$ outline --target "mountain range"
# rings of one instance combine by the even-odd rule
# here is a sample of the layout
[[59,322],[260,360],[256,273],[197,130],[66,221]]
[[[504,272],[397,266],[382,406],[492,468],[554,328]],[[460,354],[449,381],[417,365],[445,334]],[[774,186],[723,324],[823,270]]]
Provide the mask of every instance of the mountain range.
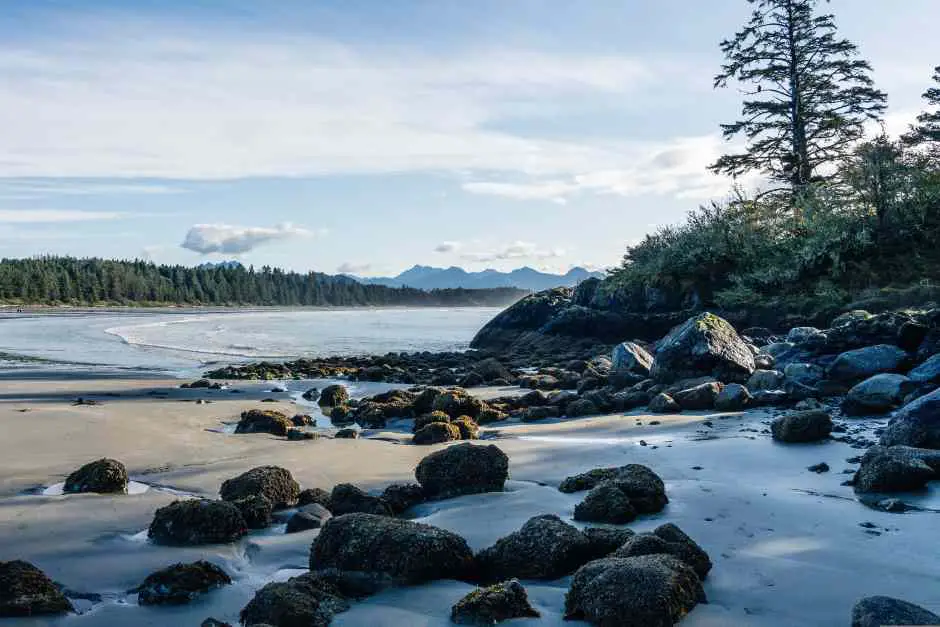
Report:
[[505,272],[489,269],[478,272],[469,272],[460,267],[438,268],[427,266],[416,265],[394,277],[362,277],[347,275],[364,284],[375,284],[393,287],[411,287],[420,289],[453,288],[479,289],[486,288],[511,287],[537,291],[563,286],[573,286],[588,278],[603,278],[603,273],[589,271],[581,267],[573,268],[563,275],[540,272],[528,266]]

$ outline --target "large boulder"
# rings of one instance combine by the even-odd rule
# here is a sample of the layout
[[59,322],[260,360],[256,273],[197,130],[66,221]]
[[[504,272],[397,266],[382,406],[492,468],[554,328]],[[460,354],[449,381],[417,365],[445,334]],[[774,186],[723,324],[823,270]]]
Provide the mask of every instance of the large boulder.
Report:
[[576,475],[569,476],[562,481],[558,489],[564,493],[572,493],[591,489],[602,483],[609,481],[615,481],[636,486],[636,492],[665,493],[664,482],[656,473],[646,466],[639,464],[628,464],[624,466],[596,468]]
[[67,477],[64,488],[65,493],[127,493],[128,475],[125,466],[119,461],[108,458],[103,458],[84,465]]
[[899,372],[909,360],[908,354],[897,346],[886,344],[882,344],[843,352],[831,363],[828,369],[828,377],[838,381],[859,381],[880,373]]
[[253,409],[242,412],[235,434],[266,433],[285,437],[294,426],[293,422],[284,413],[274,410]]
[[472,340],[470,348],[488,348],[501,350],[507,348],[517,340],[522,334],[536,332],[562,311],[572,305],[572,290],[568,288],[556,288],[527,296],[503,311],[481,329]]
[[350,398],[346,387],[340,384],[326,386],[321,392],[317,402],[322,407],[334,407],[346,404]]
[[456,534],[433,526],[395,518],[358,513],[335,517],[326,522],[312,545],[310,559],[310,570],[333,568],[344,571],[358,571],[384,574],[401,583],[416,584],[439,579],[460,579],[472,574],[473,555],[465,540]]
[[421,460],[415,471],[415,476],[428,498],[436,499],[449,498],[460,495],[502,491],[509,474],[508,468],[509,464],[508,456],[495,445],[477,445],[467,443],[454,445],[432,453]]
[[372,496],[353,485],[348,483],[343,483],[335,486],[331,492],[329,510],[336,516],[353,513],[364,513],[378,515],[392,515],[392,511],[388,504],[380,497]]
[[751,404],[753,399],[746,386],[736,383],[732,383],[723,387],[714,400],[715,409],[722,411],[739,411],[744,409]]
[[300,490],[299,486],[288,470],[275,466],[260,466],[252,469],[236,477],[226,480],[220,488],[220,495],[223,501],[236,501],[250,496],[259,495],[263,496],[269,500],[275,509],[282,509],[293,506],[297,503]]
[[318,504],[310,504],[299,508],[288,520],[285,531],[285,533],[294,533],[308,530],[321,528],[332,516],[329,510],[323,506]]
[[713,409],[717,398],[721,391],[722,387],[720,383],[714,382],[706,382],[693,387],[681,390],[671,395],[682,410],[704,410]]
[[831,354],[837,352],[883,344],[896,345],[907,351],[915,351],[929,330],[908,312],[886,312],[866,318],[860,317],[836,326],[828,330],[825,351]]
[[487,358],[477,363],[473,368],[473,372],[481,377],[482,381],[487,383],[499,380],[509,381],[513,378],[512,374],[500,361],[495,358]]
[[566,416],[570,418],[583,417],[583,416],[596,415],[600,413],[599,409],[595,403],[586,398],[581,398],[567,404],[565,412]]
[[188,603],[211,590],[230,584],[231,580],[227,573],[215,564],[202,560],[192,563],[178,563],[150,574],[136,590],[138,594],[138,604],[143,605],[178,605]]
[[887,426],[881,436],[881,444],[887,446],[900,445],[936,449],[940,449],[940,387],[938,389],[911,402],[897,410]]
[[657,554],[623,558],[605,558],[589,562],[575,573],[565,600],[566,619],[582,619],[600,627],[672,627],[694,608],[697,603],[705,601],[705,596],[700,579],[692,568],[671,555]]
[[706,312],[693,317],[675,328],[658,343],[651,375],[657,381],[667,383],[686,378],[709,375],[726,382],[745,382],[755,370],[753,354],[731,325],[720,317]]
[[490,626],[503,621],[518,618],[539,618],[541,614],[531,606],[525,589],[518,580],[513,579],[484,588],[479,588],[466,595],[452,607],[451,618],[452,623],[467,625]]
[[248,530],[244,517],[236,506],[226,501],[215,501],[200,499],[176,500],[157,510],[148,530],[148,536],[154,543],[175,546],[230,543],[244,536]]
[[842,403],[842,411],[848,415],[856,415],[879,414],[888,412],[902,404],[904,398],[914,387],[909,378],[899,374],[883,373],[868,378],[851,388]]
[[657,528],[651,533],[636,534],[629,538],[618,548],[613,552],[612,557],[622,558],[655,554],[670,554],[693,568],[700,579],[704,580],[713,566],[707,553],[693,540],[678,527],[671,523],[667,523]]
[[940,384],[940,354],[935,354],[908,373],[910,380],[917,384]]
[[680,405],[675,401],[673,397],[663,392],[661,392],[652,397],[648,405],[649,412],[664,414],[669,413],[677,413],[681,411]]
[[643,347],[633,342],[628,341],[615,346],[612,352],[612,372],[619,373],[623,372],[636,374],[645,378],[649,376],[653,361],[653,356]]
[[756,369],[747,381],[745,385],[751,392],[762,390],[771,390],[782,389],[785,378],[784,373],[778,370],[774,370]]
[[39,569],[30,563],[20,560],[0,562],[0,617],[29,617],[64,614],[73,611],[73,606],[56,585]]
[[246,497],[230,501],[241,513],[249,529],[262,529],[271,524],[274,507],[270,500],[265,496],[261,494],[254,494]]
[[424,490],[420,485],[412,483],[406,484],[394,484],[387,486],[380,497],[389,507],[393,515],[400,515],[404,513],[412,507],[422,503],[427,500]]
[[668,502],[663,483],[661,479],[643,466],[634,465],[644,471],[622,473],[620,477],[604,481],[591,488],[584,500],[575,507],[574,518],[579,521],[615,524],[622,524],[630,522],[639,514],[657,513],[663,509]]
[[327,627],[335,615],[347,610],[350,606],[337,587],[311,573],[307,573],[283,582],[270,583],[261,588],[239,614],[242,625],[268,625],[276,627]]
[[819,441],[828,438],[831,433],[833,425],[831,418],[827,412],[820,410],[806,410],[787,414],[775,419],[771,425],[772,438],[781,442],[794,443],[803,443]]
[[569,574],[594,557],[593,546],[586,536],[576,528],[564,522],[556,515],[547,514],[530,518],[520,529],[497,541],[494,545],[483,550],[476,557],[479,575],[484,581],[498,581],[509,578],[552,580]]
[[909,602],[886,596],[873,596],[864,598],[857,602],[852,611],[852,620],[851,627],[878,627],[908,625],[940,625],[940,616]]
[[461,439],[461,432],[458,426],[454,424],[441,422],[431,422],[417,430],[412,438],[412,442],[417,445],[426,445],[437,444]]
[[[866,452],[854,477],[853,484],[856,492],[899,492],[916,490],[922,488],[930,481],[938,477],[937,471],[920,456],[917,449],[901,446],[886,447],[882,446],[873,446]],[[940,459],[934,459],[934,465],[940,468]]]
[[432,404],[432,410],[442,412],[446,414],[451,418],[457,418],[465,415],[475,419],[484,410],[485,404],[479,399],[471,395],[465,390],[461,388],[454,388],[443,392],[435,398]]

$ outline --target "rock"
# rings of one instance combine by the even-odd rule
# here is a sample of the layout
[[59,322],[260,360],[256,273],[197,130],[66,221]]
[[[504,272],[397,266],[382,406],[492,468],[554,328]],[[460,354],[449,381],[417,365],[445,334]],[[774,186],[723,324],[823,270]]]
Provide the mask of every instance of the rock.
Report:
[[[668,502],[662,480],[650,469],[642,465],[633,464],[619,468],[597,469],[565,480],[560,487],[561,491],[573,491],[572,488],[595,483],[583,501],[575,507],[574,519],[580,521],[621,524],[634,520],[638,514],[646,514],[660,512]],[[606,475],[611,477],[596,483],[597,479]]]
[[486,407],[481,410],[476,419],[478,424],[488,424],[493,422],[504,421],[510,416],[506,413],[490,407]]
[[683,378],[710,375],[721,381],[734,382],[745,382],[755,370],[753,355],[731,325],[720,317],[706,312],[693,317],[675,328],[659,342],[650,375],[658,382],[669,383]]
[[39,569],[30,563],[20,560],[0,562],[0,617],[27,617],[63,614],[74,611],[71,603],[51,580]]
[[587,527],[581,531],[589,542],[590,548],[591,559],[595,559],[608,556],[636,534],[631,530],[626,528],[604,527]]
[[814,472],[818,474],[829,472],[830,468],[828,464],[824,462],[820,462],[820,463],[809,466],[807,470]]
[[461,416],[453,421],[451,424],[459,429],[460,439],[465,440],[474,440],[479,438],[480,428],[478,424],[471,418],[467,416]]
[[212,563],[202,560],[190,564],[178,563],[150,574],[136,590],[138,594],[138,604],[143,605],[179,605],[188,603],[200,595],[233,582],[224,570]]
[[916,490],[924,487],[927,482],[937,477],[937,471],[921,459],[907,452],[904,447],[890,447],[876,446],[869,449],[863,457],[859,469],[855,475],[853,483],[856,492],[899,492]]
[[785,340],[796,345],[819,341],[820,336],[822,336],[822,341],[825,342],[825,335],[820,329],[813,327],[793,327],[788,333]]
[[360,431],[354,428],[344,428],[339,430],[334,434],[334,438],[339,439],[358,439],[360,436]]
[[715,401],[721,390],[721,386],[719,383],[709,382],[677,392],[672,395],[676,403],[684,410],[705,410],[714,408]]
[[400,515],[404,513],[413,506],[423,503],[427,500],[423,488],[417,484],[409,483],[411,484],[394,484],[387,486],[380,497],[389,507],[393,515]]
[[508,456],[495,445],[484,446],[466,443],[448,447],[430,454],[421,460],[415,471],[415,476],[429,498],[438,499],[485,492],[501,492],[508,475]]
[[647,405],[650,400],[649,394],[643,391],[635,390],[637,391],[627,391],[614,394],[611,398],[611,404],[613,408],[618,411],[626,411]]
[[525,588],[515,578],[489,587],[476,589],[465,596],[452,607],[451,616],[451,621],[457,624],[487,626],[515,618],[539,618],[540,614],[530,605]]
[[745,386],[736,383],[732,383],[723,387],[721,391],[716,397],[714,402],[715,408],[720,411],[739,411],[744,409],[751,403],[752,399],[751,394]]
[[320,395],[320,391],[316,388],[310,388],[302,394],[302,399],[312,402],[317,401]]
[[319,439],[319,435],[317,433],[311,432],[296,428],[288,429],[287,436],[287,441],[303,441]]
[[459,386],[466,388],[481,386],[486,383],[482,375],[476,372],[471,372],[459,379]]
[[281,412],[273,410],[265,410],[253,409],[242,412],[239,423],[237,424],[235,434],[266,433],[281,436],[286,436],[289,430],[293,428],[293,423],[286,415]]
[[860,321],[869,320],[873,315],[864,310],[852,310],[839,315],[831,321],[831,327],[835,328]]
[[637,512],[626,493],[614,482],[604,482],[589,491],[584,500],[575,507],[574,516],[575,521],[617,524],[624,524],[633,521],[637,516]]
[[864,598],[857,602],[852,611],[852,620],[851,627],[882,627],[890,625],[935,625],[940,624],[940,616],[933,613],[921,607],[905,601],[885,596],[874,596]]
[[334,517],[327,522],[311,546],[310,569],[334,568],[341,570],[383,573],[402,583],[417,584],[438,579],[462,579],[472,572],[473,555],[465,540],[456,534],[433,526],[384,516],[357,513]]
[[908,373],[908,376],[911,381],[918,384],[940,384],[940,353],[932,356]]
[[768,370],[756,369],[746,383],[746,387],[751,391],[782,389],[785,378],[784,373],[777,370]]
[[572,290],[568,288],[557,288],[527,296],[497,315],[478,332],[471,342],[471,348],[489,348],[500,350],[507,348],[527,332],[536,332],[572,304]]
[[148,537],[156,544],[176,546],[231,543],[244,536],[248,531],[246,522],[238,508],[230,502],[199,499],[176,500],[157,510],[148,530]]
[[300,414],[298,413],[291,417],[291,421],[295,427],[316,426],[316,421],[313,417],[308,414]]
[[262,529],[267,527],[271,523],[274,506],[268,498],[261,494],[254,494],[243,498],[229,501],[238,508],[244,519],[246,524],[249,529]]
[[784,404],[790,401],[789,395],[783,390],[760,390],[753,393],[752,397],[754,405],[761,406],[768,406]]
[[103,458],[84,465],[67,477],[64,488],[65,493],[127,493],[128,475],[125,467],[121,462],[108,458]]
[[334,384],[324,388],[321,393],[317,402],[322,407],[334,407],[346,404],[350,398],[347,389],[342,384]]
[[856,381],[865,379],[879,373],[896,372],[902,369],[909,359],[908,354],[898,346],[884,344],[847,351],[839,355],[828,368],[828,377],[840,381]]
[[773,438],[781,442],[798,443],[814,442],[828,438],[832,430],[832,420],[827,412],[819,410],[804,411],[789,413],[774,420],[771,426]]
[[233,501],[260,494],[266,497],[272,504],[275,510],[287,508],[296,504],[300,490],[299,486],[288,470],[275,466],[260,466],[252,469],[238,476],[223,482],[220,491],[221,499],[227,501]]
[[461,439],[461,431],[456,425],[448,423],[432,422],[423,427],[416,432],[412,439],[413,443],[417,445],[426,445],[442,443]]
[[592,558],[592,544],[578,529],[564,522],[556,515],[546,514],[531,518],[518,530],[500,539],[492,546],[481,551],[476,558],[480,576],[485,581],[498,581],[509,578],[552,580],[569,574]]
[[331,512],[320,504],[310,504],[299,508],[298,511],[289,518],[286,527],[285,533],[294,533],[312,529],[320,529],[332,516]]
[[335,615],[349,609],[349,604],[340,594],[338,589],[308,573],[291,579],[286,582],[270,583],[261,588],[240,613],[240,620],[243,625],[257,626],[268,625],[276,627],[327,627]]
[[654,413],[677,413],[681,411],[681,407],[679,405],[670,395],[664,393],[660,393],[655,395],[649,403],[648,410]]
[[585,399],[578,399],[578,400],[568,403],[566,410],[567,417],[572,418],[594,415],[600,413],[597,406],[592,401]]
[[656,494],[660,493],[665,494],[664,482],[656,473],[646,466],[638,464],[629,464],[621,467],[614,467],[596,468],[589,471],[568,477],[561,482],[558,489],[564,493],[572,493],[580,491],[589,490],[606,481],[615,481],[628,483],[637,486],[635,490],[637,494],[644,493]]
[[773,370],[777,361],[774,356],[764,352],[760,352],[754,356],[755,368],[763,370]]
[[413,431],[415,433],[424,427],[435,422],[442,423],[450,423],[452,419],[449,415],[441,411],[433,411],[417,416],[414,420]]
[[674,556],[692,568],[700,579],[704,580],[713,566],[707,553],[694,541],[678,527],[671,523],[667,523],[657,528],[651,533],[637,534],[629,539],[613,553],[612,557],[623,558],[645,555],[658,554],[666,554]]
[[627,372],[640,375],[645,378],[649,377],[651,368],[653,363],[653,356],[644,348],[638,344],[629,341],[619,344],[613,348],[611,361],[613,372]]
[[785,379],[790,382],[794,382],[810,387],[814,386],[822,380],[825,376],[825,370],[816,364],[809,363],[795,362],[787,365],[784,370]]
[[330,493],[320,488],[314,488],[301,491],[298,496],[298,506],[302,506],[317,503],[331,510]]
[[512,373],[498,360],[494,358],[487,358],[477,363],[473,368],[473,372],[480,376],[483,382],[491,382],[498,379],[509,380],[513,378]]
[[465,415],[475,418],[483,410],[484,406],[483,402],[467,393],[465,389],[455,388],[446,391],[435,398],[432,405],[433,411],[440,411],[453,418]]
[[883,373],[872,376],[851,388],[842,403],[842,411],[848,415],[854,415],[879,414],[888,412],[900,405],[906,395],[912,391],[913,385],[909,378],[898,374]]
[[903,445],[934,449],[940,449],[940,387],[938,389],[911,402],[896,411],[881,436],[881,444],[885,446]]
[[826,352],[832,353],[884,344],[894,345],[911,352],[915,351],[928,332],[928,328],[918,322],[910,313],[893,311],[881,313],[866,319],[856,319],[828,330],[827,335]]
[[555,418],[559,416],[559,408],[552,406],[540,406],[538,407],[530,407],[525,410],[521,417],[521,422],[534,422],[550,418]]
[[200,625],[200,627],[233,627],[230,623],[224,622],[214,618],[210,617],[203,621]]
[[575,574],[565,600],[566,619],[581,619],[601,627],[671,627],[678,622],[700,602],[706,600],[701,582],[692,568],[670,555],[658,554],[624,558],[606,558],[593,561],[580,568]]
[[335,486],[331,492],[329,510],[335,516],[353,513],[363,513],[388,516],[392,515],[392,511],[388,504],[379,497],[370,495],[352,484],[344,483]]

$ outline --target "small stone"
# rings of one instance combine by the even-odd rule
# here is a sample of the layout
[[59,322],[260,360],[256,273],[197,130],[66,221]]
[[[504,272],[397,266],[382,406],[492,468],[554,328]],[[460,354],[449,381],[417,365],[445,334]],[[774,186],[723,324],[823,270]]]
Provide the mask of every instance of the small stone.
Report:
[[809,471],[817,473],[823,473],[827,472],[831,469],[828,464],[824,462],[822,462],[808,467]]

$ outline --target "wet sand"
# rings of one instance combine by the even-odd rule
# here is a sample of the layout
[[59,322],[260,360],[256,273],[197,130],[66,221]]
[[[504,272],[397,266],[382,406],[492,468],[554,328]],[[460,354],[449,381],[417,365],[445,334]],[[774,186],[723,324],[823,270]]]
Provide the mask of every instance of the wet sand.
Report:
[[[244,409],[258,407],[308,412],[281,394],[277,403],[260,403],[262,385],[242,395],[225,391],[179,390],[177,380],[0,381],[0,559],[26,558],[72,591],[100,596],[77,604],[85,613],[56,619],[6,620],[9,625],[196,625],[210,615],[236,624],[238,611],[262,584],[305,570],[313,531],[285,536],[280,526],[254,533],[236,545],[184,548],[153,547],[143,536],[155,509],[177,498],[176,491],[214,498],[222,481],[260,464],[276,464],[288,468],[303,487],[329,488],[344,481],[375,491],[392,482],[413,480],[412,470],[420,459],[437,448],[395,443],[407,439],[398,431],[367,433],[367,439],[289,442],[266,434],[230,435],[221,429]],[[766,434],[767,414],[755,411],[731,416],[696,414],[651,417],[633,413],[535,424],[503,423],[483,431],[510,456],[511,479],[504,493],[469,496],[423,505],[411,512],[420,520],[462,533],[474,549],[484,548],[539,513],[555,513],[568,520],[583,494],[564,495],[554,488],[566,476],[597,466],[644,463],[664,478],[671,503],[661,514],[641,518],[629,527],[643,531],[669,520],[680,525],[710,553],[715,566],[704,586],[711,603],[697,607],[681,624],[693,626],[772,626],[848,624],[852,604],[864,595],[883,594],[901,597],[937,612],[940,606],[936,585],[940,571],[933,547],[938,517],[932,510],[895,514],[873,511],[860,504],[844,482],[845,459],[862,453],[844,444],[779,445]],[[439,582],[421,587],[387,591],[336,617],[334,625],[448,625],[450,606],[471,588],[464,583]],[[213,560],[231,574],[236,583],[183,608],[141,608],[127,591],[160,566],[201,558]],[[132,479],[152,486],[143,494],[40,496],[22,493],[57,483],[81,464],[106,455],[125,462]],[[566,580],[525,584],[543,620],[521,620],[512,624],[560,625]],[[915,497],[917,505],[940,510],[940,499],[935,490]],[[805,468],[825,460],[831,472],[816,475]],[[100,405],[72,406],[77,396],[100,400]]]

